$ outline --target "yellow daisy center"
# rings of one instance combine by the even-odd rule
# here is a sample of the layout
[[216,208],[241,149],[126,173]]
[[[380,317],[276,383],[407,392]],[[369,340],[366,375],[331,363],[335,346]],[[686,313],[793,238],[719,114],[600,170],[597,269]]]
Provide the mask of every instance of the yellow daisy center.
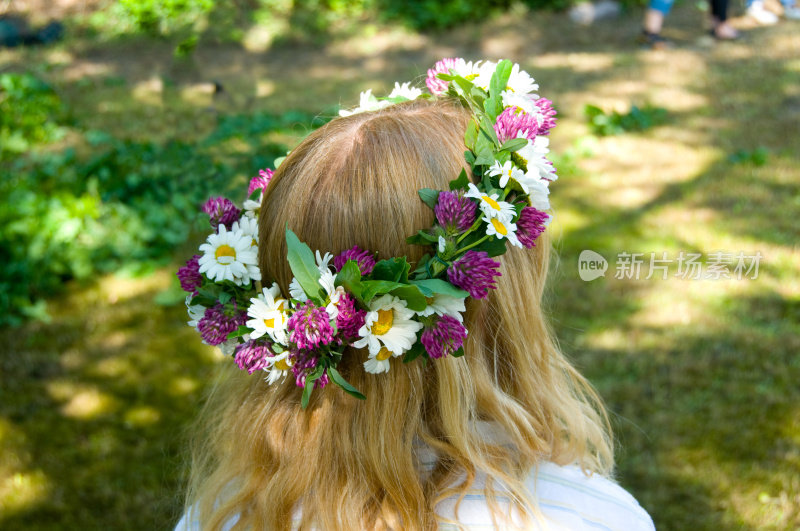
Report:
[[482,198],[489,206],[495,210],[500,210],[500,206],[497,201],[496,201],[487,195],[483,195]]
[[290,368],[286,360],[286,358],[284,358],[274,363],[275,368],[282,371],[289,370]]
[[491,218],[491,222],[496,232],[504,236],[506,236],[508,232],[506,226],[495,218]]
[[226,244],[223,244],[218,247],[215,252],[215,256],[218,260],[222,257],[231,257],[236,258],[236,253],[235,249],[230,246]]
[[371,327],[371,331],[373,335],[382,335],[387,333],[391,328],[393,324],[393,309],[387,310],[378,310],[378,317]]
[[269,328],[274,328],[275,323],[275,319],[273,318],[269,318],[271,319],[264,319],[263,321],[266,327]]
[[425,297],[427,305],[430,305],[434,303],[435,297]]
[[376,356],[377,361],[384,361],[388,359],[392,354],[386,347],[382,347],[379,352]]

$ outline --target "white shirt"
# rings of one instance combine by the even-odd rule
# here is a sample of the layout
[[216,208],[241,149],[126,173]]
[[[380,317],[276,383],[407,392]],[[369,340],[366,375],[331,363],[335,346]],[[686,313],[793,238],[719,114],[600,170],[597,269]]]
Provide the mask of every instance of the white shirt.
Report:
[[[530,492],[534,493],[540,510],[547,522],[539,528],[557,531],[567,530],[586,531],[654,531],[655,527],[649,515],[627,491],[612,481],[596,474],[588,477],[576,466],[560,466],[546,462],[539,464],[538,470],[532,471],[525,482]],[[494,530],[490,510],[483,492],[485,478],[479,474],[459,506],[458,521],[470,530]],[[455,519],[453,512],[458,496],[453,496],[438,503],[436,513],[446,518]],[[201,531],[200,522],[185,514],[176,527],[175,531]],[[496,499],[502,510],[509,501],[498,492]],[[441,524],[439,530],[458,529],[451,524]],[[229,531],[238,519],[233,518],[223,529]],[[423,469],[433,465],[433,461],[427,462],[423,460]],[[495,491],[499,490],[495,484]]]

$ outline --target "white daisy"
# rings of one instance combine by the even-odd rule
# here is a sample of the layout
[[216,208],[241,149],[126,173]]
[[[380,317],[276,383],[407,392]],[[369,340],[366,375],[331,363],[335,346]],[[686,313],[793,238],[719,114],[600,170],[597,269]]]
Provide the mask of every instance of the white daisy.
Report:
[[534,117],[540,127],[543,121],[543,116],[539,107],[535,105],[536,95],[522,94],[517,93],[510,90],[506,90],[501,93],[501,98],[504,108],[511,107],[517,107],[527,114]]
[[549,196],[549,188],[546,180],[532,178],[527,179],[528,195],[528,200],[530,205],[538,210],[545,211],[550,209]]
[[460,322],[463,322],[462,312],[465,312],[465,306],[464,299],[438,293],[431,297],[426,297],[427,307],[417,314],[424,316],[429,316],[433,314],[442,315],[449,315],[455,318]]
[[256,247],[258,243],[258,220],[254,217],[248,217],[242,216],[239,221],[233,223],[231,231],[239,231],[248,236],[252,238],[251,246]]
[[389,94],[388,98],[402,97],[408,100],[414,100],[422,94],[422,90],[418,88],[410,86],[410,82],[406,82],[401,85],[396,81],[393,91]]
[[344,117],[363,112],[375,111],[391,105],[390,101],[383,100],[379,100],[372,94],[372,90],[370,89],[360,93],[360,99],[359,106],[350,110],[340,110],[339,112],[340,116]]
[[488,90],[491,82],[491,79],[497,67],[497,63],[489,61],[477,61],[472,67],[472,73],[476,77],[472,80],[473,84],[485,90]]
[[389,358],[393,355],[386,347],[382,347],[377,354],[369,356],[367,361],[363,363],[366,372],[377,374],[388,372],[390,368]]
[[504,188],[508,183],[509,179],[519,182],[521,178],[525,175],[525,172],[515,166],[512,161],[507,161],[501,166],[498,160],[495,162],[486,173],[491,176],[500,176],[499,186]]
[[244,212],[242,218],[243,219],[245,218],[257,220],[260,210],[261,204],[261,200],[263,197],[263,191],[258,200],[246,199],[243,204]]
[[505,221],[510,221],[516,213],[513,206],[509,203],[504,201],[498,201],[498,194],[487,194],[480,191],[472,182],[468,184],[469,191],[464,196],[476,199],[480,201],[479,206],[482,212],[488,217],[493,218],[497,217]]
[[369,310],[366,316],[364,325],[359,330],[360,339],[353,344],[357,348],[369,347],[370,356],[377,356],[381,350],[381,347],[386,347],[394,356],[398,356],[412,347],[416,340],[416,335],[423,325],[413,319],[415,312],[407,308],[406,301],[387,294],[372,300],[369,304]]
[[514,63],[507,84],[507,89],[512,91],[517,94],[530,94],[538,90],[539,86],[531,76],[525,71],[520,68],[519,64]]
[[493,235],[500,239],[506,238],[514,245],[518,247],[522,247],[515,233],[518,227],[514,223],[496,218],[490,218],[485,215],[483,219],[487,224],[487,235]]
[[212,280],[219,282],[225,280],[232,281],[238,285],[246,284],[253,280],[261,280],[261,275],[257,265],[257,252],[251,244],[253,238],[239,231],[228,231],[224,225],[220,224],[218,233],[209,235],[206,243],[200,246],[200,250],[205,253],[199,260],[199,272],[204,273]]
[[251,338],[256,339],[268,334],[273,341],[282,344],[286,344],[286,330],[288,303],[282,296],[278,285],[275,283],[269,288],[264,287],[258,296],[250,299],[250,305],[246,313],[251,319],[246,322],[246,326],[252,329]]
[[517,151],[518,155],[525,161],[529,178],[546,179],[549,181],[557,180],[554,166],[545,158],[549,151],[549,138],[542,136],[537,136],[533,142],[529,141],[528,145]]
[[288,352],[285,352],[270,359],[270,365],[264,369],[268,373],[266,379],[267,383],[270,385],[284,378],[291,368],[291,362],[288,357]]

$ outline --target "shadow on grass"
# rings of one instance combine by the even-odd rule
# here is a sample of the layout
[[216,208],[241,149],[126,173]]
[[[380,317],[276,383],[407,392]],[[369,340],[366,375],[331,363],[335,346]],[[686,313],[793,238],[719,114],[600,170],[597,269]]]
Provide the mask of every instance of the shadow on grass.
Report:
[[4,330],[1,337],[6,353],[1,359],[3,380],[0,395],[3,454],[17,482],[18,494],[6,503],[0,519],[0,528],[12,529],[169,529],[180,511],[181,469],[186,422],[192,418],[214,363],[209,349],[203,347],[185,325],[185,308],[156,306],[152,299],[164,286],[137,292],[129,297],[119,295],[131,281],[109,278],[102,288],[96,287],[65,297],[54,325],[30,324],[18,330]]

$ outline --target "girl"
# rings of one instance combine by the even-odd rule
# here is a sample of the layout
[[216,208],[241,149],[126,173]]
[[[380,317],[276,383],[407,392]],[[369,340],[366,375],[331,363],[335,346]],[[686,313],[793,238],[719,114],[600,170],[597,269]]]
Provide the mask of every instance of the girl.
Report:
[[[469,333],[464,341],[464,356],[409,363],[391,357],[388,372],[373,375],[364,370],[365,349],[348,348],[337,370],[368,398],[360,402],[332,384],[314,391],[307,408],[301,408],[301,392],[290,377],[271,385],[226,363],[202,413],[202,422],[193,456],[187,511],[177,530],[212,529],[479,529],[496,528],[652,530],[650,518],[630,495],[610,479],[613,468],[612,435],[599,397],[559,350],[541,309],[551,247],[543,235],[532,249],[512,248],[500,258],[502,274],[486,299],[467,299],[463,320]],[[311,134],[280,164],[264,194],[258,221],[259,268],[263,279],[276,279],[282,293],[288,295],[291,278],[284,231],[287,224],[311,248],[337,253],[356,246],[376,252],[380,258],[405,256],[413,265],[421,259],[425,248],[406,243],[406,237],[434,223],[434,215],[416,193],[424,187],[444,191],[465,165],[464,140],[470,114],[457,100],[444,99],[433,101],[420,99],[335,119]]]

